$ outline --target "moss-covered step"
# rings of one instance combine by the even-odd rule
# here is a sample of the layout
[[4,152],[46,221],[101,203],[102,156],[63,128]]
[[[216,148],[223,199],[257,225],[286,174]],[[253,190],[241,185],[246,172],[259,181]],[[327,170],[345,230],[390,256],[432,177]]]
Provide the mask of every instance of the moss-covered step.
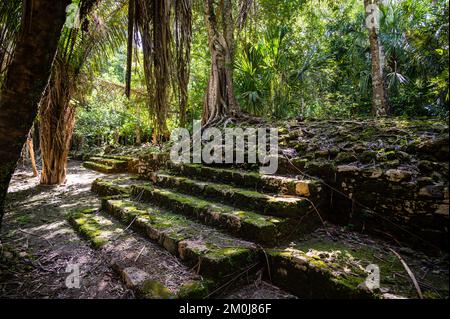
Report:
[[205,298],[218,286],[213,280],[203,279],[200,275],[196,274],[187,266],[183,265],[168,255],[166,251],[157,245],[149,242],[144,238],[130,231],[127,232],[124,225],[95,207],[77,210],[68,215],[69,221],[80,234],[88,240],[94,248],[102,250],[103,257],[121,277],[127,287],[133,290],[138,298],[162,299],[185,298]]
[[151,240],[159,244],[172,254],[179,257],[188,265],[195,268],[199,274],[209,277],[221,278],[239,270],[258,259],[258,252],[256,246],[252,243],[234,238],[217,230],[190,220],[183,216],[142,203],[138,203],[127,200],[103,199],[102,204],[103,209],[126,224],[131,224],[133,228]]
[[201,221],[201,222],[223,228],[240,237],[247,239],[269,246],[275,245],[288,234],[292,232],[293,223],[288,222],[291,220],[285,218],[263,215],[250,211],[236,209],[236,208],[200,198],[175,192],[168,189],[161,188],[157,188],[150,184],[146,185],[132,186],[132,196],[140,200],[154,203],[159,206],[168,208],[176,212]]
[[134,157],[130,156],[122,155],[101,155],[100,157],[104,158],[105,159],[111,159],[120,161],[124,161],[126,162],[134,160]]
[[206,181],[213,181],[232,184],[241,187],[253,189],[262,192],[266,192],[273,193],[306,197],[313,199],[319,198],[322,188],[320,182],[316,180],[303,180],[275,175],[263,175],[256,172],[238,170],[238,169],[219,168],[197,164],[175,164],[171,163],[170,169],[180,175]]
[[106,244],[115,237],[122,233],[122,229],[117,227],[113,222],[98,214],[98,208],[89,208],[87,209],[79,210],[72,213],[68,216],[69,221],[79,233],[89,241],[94,248],[100,248]]
[[126,177],[110,178],[98,178],[92,183],[91,190],[100,196],[111,196],[120,195],[125,196],[130,195],[131,191],[131,186],[145,183],[144,181],[140,180],[135,176],[124,176]]
[[99,157],[95,156],[89,158],[89,161],[105,165],[113,167],[117,169],[118,170],[126,170],[127,166],[127,161],[123,160],[111,159],[112,158]]
[[134,266],[129,266],[126,262],[120,261],[115,261],[111,267],[119,274],[126,286],[135,292],[136,297],[143,299],[202,299],[208,297],[210,292],[216,285],[213,281],[200,278],[188,280],[184,282],[177,283],[177,287],[173,287],[173,283],[170,285],[172,289],[171,289],[164,284],[160,280],[152,278],[153,276],[144,270]]
[[310,226],[319,225],[320,221],[316,214],[311,214],[314,210],[313,205],[309,199],[295,196],[285,195],[271,195],[265,194],[249,189],[234,187],[227,184],[200,181],[193,179],[168,174],[164,172],[154,174],[152,179],[155,184],[161,187],[166,188],[175,189],[183,193],[198,196],[204,196],[208,198],[216,199],[223,203],[232,205],[234,207],[239,207],[245,209],[253,209],[262,214],[274,216],[299,218],[307,216]]
[[115,167],[107,165],[89,161],[85,161],[84,163],[83,161],[83,167],[97,171],[103,173],[108,174],[112,174],[120,172]]
[[[449,289],[448,272],[435,271],[440,268],[439,264],[448,263],[444,258],[436,260],[423,254],[404,247],[396,247],[381,240],[375,239],[370,236],[348,231],[339,227],[328,226],[326,230],[320,229],[303,240],[293,241],[289,247],[281,247],[266,251],[269,261],[270,277],[275,284],[302,298],[418,298],[417,290],[404,266],[398,256],[406,263],[418,281],[424,298],[441,298],[448,295]],[[378,280],[379,286],[374,286],[370,289],[370,283],[377,283]]]
[[133,156],[115,155],[95,155],[92,157],[90,157],[89,161],[96,162],[115,167],[118,169],[118,172],[126,172],[136,174],[139,172],[139,158]]
[[284,249],[275,249],[266,251],[268,259],[268,266],[270,270],[270,277],[273,283],[289,291],[295,295],[302,298],[325,299],[348,299],[371,298],[377,297],[377,294],[362,287],[368,275],[360,264],[351,255],[344,252],[331,250],[323,251],[318,251],[313,249],[307,250],[302,250],[289,247]]

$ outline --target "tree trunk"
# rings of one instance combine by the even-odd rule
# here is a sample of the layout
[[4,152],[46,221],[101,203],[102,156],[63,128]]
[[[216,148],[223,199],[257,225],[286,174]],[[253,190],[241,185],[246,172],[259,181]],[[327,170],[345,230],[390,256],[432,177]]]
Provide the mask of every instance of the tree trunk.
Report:
[[9,183],[17,162],[20,157],[22,147],[26,140],[36,115],[39,101],[47,84],[65,17],[65,9],[71,0],[24,0],[25,18],[22,22],[22,31],[15,49],[13,58],[9,66],[3,88],[0,94],[0,225],[4,210],[4,203]]
[[224,0],[220,2],[220,8],[216,8],[216,5],[213,0],[205,0],[205,20],[208,33],[208,41],[211,58],[211,69],[205,99],[202,117],[202,125],[209,126],[217,124],[229,117],[234,117],[240,113],[240,107],[235,98],[233,88],[233,72],[234,50],[234,27],[235,23],[232,17],[232,0]]
[[127,58],[125,86],[125,94],[128,99],[130,98],[131,88],[132,61],[133,53],[133,40],[134,32],[133,30],[134,26],[135,4],[135,0],[129,0],[128,9],[128,35],[127,54]]
[[63,183],[66,177],[67,158],[70,148],[70,143],[73,133],[75,118],[75,107],[70,102],[74,87],[75,77],[70,74],[71,67],[57,58],[54,63],[53,70],[50,81],[44,96],[40,104],[40,142],[42,165],[41,184],[48,185],[55,185]]
[[379,0],[364,0],[366,12],[366,22],[369,34],[370,49],[372,69],[372,85],[373,89],[372,106],[372,114],[375,116],[385,116],[387,112],[383,74],[383,66],[381,62],[381,48],[378,35],[379,26],[379,22],[377,18],[378,14],[375,9],[375,8],[379,6]]
[[36,165],[34,150],[33,141],[32,137],[29,137],[27,140],[27,145],[31,163],[33,172],[33,176],[36,177],[38,176],[38,171]]
[[176,74],[178,85],[179,120],[180,127],[185,127],[187,123],[186,116],[188,105],[188,88],[190,73],[190,63],[192,36],[192,0],[175,0],[175,34],[176,56]]
[[141,132],[141,110],[140,105],[138,102],[136,105],[136,117],[137,121],[136,126],[136,145],[141,145],[142,141]]

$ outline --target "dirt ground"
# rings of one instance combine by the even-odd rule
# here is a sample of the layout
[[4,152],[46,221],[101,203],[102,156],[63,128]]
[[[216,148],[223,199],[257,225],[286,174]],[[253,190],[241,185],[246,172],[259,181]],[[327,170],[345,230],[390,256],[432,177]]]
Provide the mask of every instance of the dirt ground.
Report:
[[[48,187],[40,186],[38,178],[32,177],[31,171],[19,168],[14,175],[9,190],[6,206],[6,210],[1,231],[0,264],[0,298],[133,298],[133,293],[123,285],[119,277],[115,274],[104,260],[100,252],[93,249],[76,234],[66,219],[66,215],[70,210],[98,202],[98,198],[90,192],[91,182],[103,174],[87,170],[81,167],[80,162],[69,162],[66,184],[55,187]],[[80,271],[80,288],[67,288],[66,279],[74,271],[70,267],[78,264]]]

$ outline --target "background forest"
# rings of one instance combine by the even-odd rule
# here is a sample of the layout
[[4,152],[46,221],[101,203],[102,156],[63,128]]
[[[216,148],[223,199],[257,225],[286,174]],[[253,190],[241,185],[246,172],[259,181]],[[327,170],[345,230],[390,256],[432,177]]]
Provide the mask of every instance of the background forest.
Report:
[[[203,119],[204,124],[213,125],[223,124],[227,117],[263,118],[267,120],[282,120],[295,117],[310,118],[343,118],[382,115],[416,117],[448,117],[448,0],[403,0],[375,1],[379,6],[378,29],[367,28],[370,1],[351,0],[323,1],[301,0],[258,0],[222,1],[178,0],[173,2],[133,0],[75,0],[66,8],[67,18],[60,38],[49,85],[39,103],[40,109],[34,126],[43,156],[43,184],[59,184],[64,178],[63,168],[70,147],[77,150],[106,145],[138,145],[149,142],[158,143],[168,140],[170,129],[181,126],[190,128],[193,119]],[[0,81],[4,81],[21,28],[20,22],[26,1],[12,0],[0,4]]]
[[[245,111],[253,115],[281,119],[294,116],[315,117],[345,117],[370,115],[371,101],[371,69],[368,38],[365,26],[364,2],[357,0],[341,1],[263,0],[252,3],[246,27],[237,36],[234,69],[234,87],[237,100]],[[418,1],[406,0],[402,1],[389,1],[381,7],[381,19],[380,38],[385,55],[383,67],[389,102],[389,110],[392,115],[417,116],[448,116],[448,1]],[[75,136],[88,138],[89,143],[116,142],[131,144],[143,139],[148,141],[153,127],[150,114],[155,108],[145,98],[145,79],[141,45],[137,45],[134,54],[132,73],[132,100],[128,102],[123,93],[126,73],[127,48],[125,43],[126,29],[122,29],[122,42],[114,49],[105,44],[102,54],[107,54],[109,58],[94,67],[91,62],[85,69],[82,84],[85,88],[85,94],[75,101],[78,105]],[[194,1],[190,71],[188,91],[187,123],[201,116],[210,65],[210,52],[205,44],[208,40],[204,20],[203,5]],[[170,95],[168,126],[173,127],[178,126],[179,112],[178,99],[175,92]],[[101,16],[108,30],[119,21]],[[124,19],[127,7],[123,7],[117,18]]]

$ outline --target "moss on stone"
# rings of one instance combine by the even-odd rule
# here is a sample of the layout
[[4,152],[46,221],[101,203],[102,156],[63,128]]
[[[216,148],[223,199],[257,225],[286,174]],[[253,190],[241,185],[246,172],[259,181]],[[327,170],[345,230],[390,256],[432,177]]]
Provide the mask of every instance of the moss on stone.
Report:
[[145,299],[174,299],[175,295],[165,286],[160,282],[155,280],[145,280],[140,286],[138,290],[141,297]]
[[98,163],[87,161],[85,162],[83,162],[83,166],[86,168],[94,170],[105,173],[112,173],[114,172],[114,168],[110,166]]
[[182,285],[177,294],[178,299],[202,299],[208,296],[210,289],[214,286],[214,282],[210,280],[204,280],[200,281],[192,281]]
[[76,230],[87,239],[88,239],[94,248],[100,248],[106,244],[112,237],[114,233],[120,231],[111,228],[112,222],[104,219],[95,214],[98,210],[98,208],[88,208],[86,209],[82,209],[69,214],[69,220]]
[[[214,277],[220,274],[226,274],[230,272],[234,266],[239,267],[243,264],[247,264],[247,260],[252,253],[250,248],[242,245],[239,241],[230,238],[226,239],[226,235],[220,234],[218,239],[216,234],[211,234],[211,230],[204,226],[196,223],[180,215],[152,208],[143,204],[134,203],[129,201],[109,200],[111,201],[104,201],[104,208],[109,212],[129,224],[134,215],[138,217],[131,226],[138,230],[173,254],[178,255],[183,255],[182,259],[192,266],[198,264],[200,259],[202,266],[200,271]],[[205,232],[205,230],[209,232],[209,236],[199,239],[197,234]],[[186,243],[183,245],[183,252],[180,252],[180,243]]]

